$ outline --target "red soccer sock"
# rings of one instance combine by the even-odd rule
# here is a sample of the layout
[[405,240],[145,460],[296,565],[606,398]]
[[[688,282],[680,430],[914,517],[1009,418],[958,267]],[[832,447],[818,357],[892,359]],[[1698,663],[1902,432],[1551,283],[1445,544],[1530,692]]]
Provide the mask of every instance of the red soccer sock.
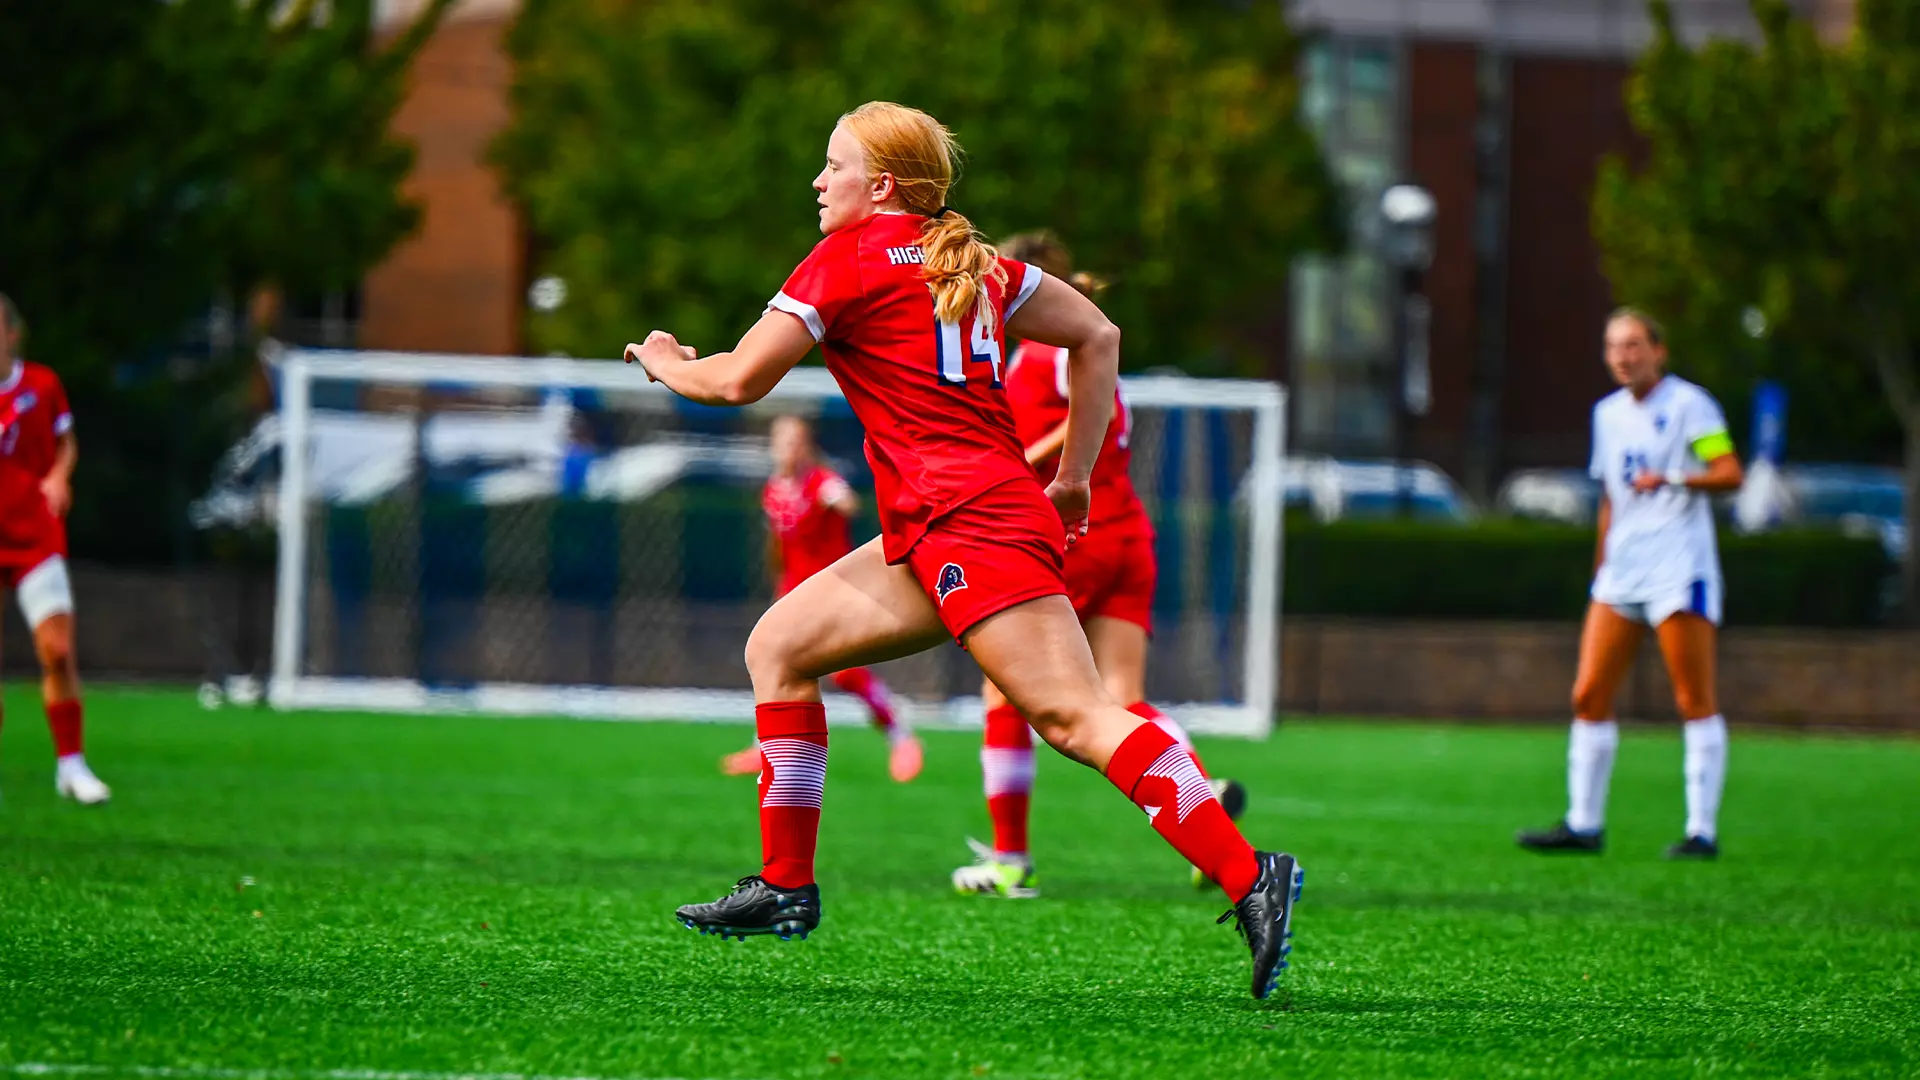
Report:
[[1260,873],[1254,851],[1228,817],[1189,753],[1157,724],[1140,724],[1115,751],[1106,771],[1107,778],[1150,816],[1154,829],[1185,858],[1223,888],[1230,900],[1237,903],[1251,890]]
[[882,731],[891,733],[896,728],[896,718],[891,697],[885,684],[866,667],[858,667],[835,673],[830,677],[835,686],[845,692],[858,696],[869,708],[874,726]]
[[1028,832],[1031,793],[1035,771],[1031,729],[1024,717],[1009,703],[987,711],[981,758],[984,790],[993,827],[995,852],[1003,854],[1025,854],[1028,850]]
[[1203,775],[1210,775],[1193,745],[1190,737],[1183,727],[1146,701],[1139,701],[1127,706],[1128,711],[1157,725],[1184,748],[1193,758]]
[[83,727],[81,702],[76,698],[62,701],[46,703],[45,710],[57,757],[63,757],[83,753],[82,732]]
[[814,864],[828,752],[828,741],[824,706],[817,702],[773,702],[756,705],[756,728],[765,762],[759,777],[759,798],[763,853],[763,878],[776,888],[791,889],[815,882]]

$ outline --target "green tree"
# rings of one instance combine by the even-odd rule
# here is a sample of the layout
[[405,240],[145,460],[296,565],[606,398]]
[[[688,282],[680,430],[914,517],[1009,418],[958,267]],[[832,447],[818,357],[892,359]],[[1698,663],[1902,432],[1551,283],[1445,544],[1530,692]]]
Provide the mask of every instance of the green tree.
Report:
[[397,194],[413,152],[387,130],[404,88],[405,67],[451,1],[433,0],[416,21],[383,45],[376,42],[373,0],[186,0],[85,4],[0,1],[0,285],[20,304],[30,327],[26,353],[58,369],[75,400],[83,448],[73,529],[75,550],[91,556],[156,557],[181,522],[181,505],[236,423],[230,394],[252,358],[243,348],[183,365],[177,346],[188,323],[223,293],[240,303],[264,286],[297,293],[349,287],[414,225],[418,213]]
[[1181,3],[1176,0],[930,0],[924,3],[806,0],[529,0],[513,33],[515,119],[497,154],[545,249],[540,268],[566,280],[570,298],[558,312],[533,317],[529,334],[542,347],[606,357],[651,326],[668,327],[702,349],[730,346],[817,238],[810,187],[836,116],[867,99],[892,99],[927,109],[956,131],[972,161],[951,201],[991,236],[1043,225],[1059,231],[1084,266],[1110,274],[1116,285],[1104,301],[1126,332],[1129,367],[1179,363],[1207,374],[1248,369],[1225,333],[1249,306],[1273,301],[1295,252],[1333,244],[1339,234],[1337,196],[1312,137],[1297,120],[1296,47],[1276,4]]
[[[1909,541],[1902,582],[1909,612],[1920,614],[1920,561],[1912,527],[1920,510],[1920,264],[1920,204],[1914,178],[1920,175],[1920,6],[1904,0],[1859,0],[1855,34],[1844,44],[1828,45],[1781,0],[1751,0],[1764,37],[1759,47],[1721,40],[1693,50],[1678,41],[1666,0],[1653,0],[1656,35],[1629,88],[1630,115],[1647,148],[1643,165],[1616,156],[1604,165],[1596,194],[1593,223],[1616,294],[1669,317],[1682,355],[1710,358],[1722,374],[1751,376],[1771,362],[1822,408],[1861,429],[1893,421],[1904,440]],[[1771,348],[1729,347],[1746,306],[1759,307],[1770,323]]]

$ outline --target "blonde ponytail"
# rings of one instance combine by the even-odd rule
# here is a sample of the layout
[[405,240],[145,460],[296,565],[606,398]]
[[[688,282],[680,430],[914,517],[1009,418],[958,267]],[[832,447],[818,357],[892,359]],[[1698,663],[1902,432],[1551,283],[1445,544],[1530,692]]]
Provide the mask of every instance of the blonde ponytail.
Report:
[[[967,218],[949,209],[923,226],[919,241],[925,260],[923,274],[933,294],[937,319],[947,322],[958,322],[986,292],[985,282],[991,278],[1004,286],[1007,282],[1006,272],[999,263],[995,249],[981,238]],[[983,305],[982,310],[990,313],[990,306]]]
[[[993,247],[985,242],[967,218],[944,205],[956,173],[961,150],[952,133],[926,112],[889,102],[870,102],[842,116],[841,121],[864,147],[872,175],[891,173],[898,197],[907,211],[928,217],[919,238],[924,260],[922,275],[933,295],[936,317],[945,322],[957,322],[986,297],[988,279],[1005,285],[1008,279]],[[991,307],[980,303],[981,317],[991,318]]]

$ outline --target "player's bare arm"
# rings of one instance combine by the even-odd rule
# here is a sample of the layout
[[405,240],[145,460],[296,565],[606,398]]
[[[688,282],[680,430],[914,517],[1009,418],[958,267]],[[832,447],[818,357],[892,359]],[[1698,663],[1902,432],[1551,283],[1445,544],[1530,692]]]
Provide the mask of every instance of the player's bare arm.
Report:
[[759,402],[816,344],[805,325],[796,316],[770,310],[751,328],[732,351],[699,357],[693,347],[682,345],[664,329],[651,332],[643,343],[628,343],[623,356],[628,363],[640,363],[651,381],[660,381],[678,395],[702,404],[736,406]]
[[1024,455],[1029,464],[1037,465],[1060,453],[1067,437],[1067,422],[1062,422],[1032,444],[1025,448]]
[[1120,331],[1093,302],[1063,281],[1045,276],[1031,298],[1007,321],[1008,336],[1067,348],[1069,409],[1056,477],[1047,493],[1066,521],[1084,535],[1090,502],[1089,486],[1092,470],[1111,418],[1118,373]]
[[823,500],[823,505],[834,512],[850,520],[856,516],[859,510],[859,498],[850,485],[840,484],[836,493],[831,498]]
[[77,437],[70,431],[58,437],[56,456],[53,464],[40,485],[50,511],[55,517],[64,518],[72,505],[71,477],[77,462]]
[[1607,537],[1612,519],[1611,503],[1603,491],[1600,497],[1597,513],[1597,534],[1594,561],[1594,570],[1596,575],[1604,562]]

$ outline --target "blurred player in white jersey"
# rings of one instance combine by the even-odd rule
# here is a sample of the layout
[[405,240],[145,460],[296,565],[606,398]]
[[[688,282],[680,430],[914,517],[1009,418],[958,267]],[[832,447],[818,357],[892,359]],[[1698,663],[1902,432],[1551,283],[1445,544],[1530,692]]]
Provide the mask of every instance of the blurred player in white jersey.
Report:
[[1568,762],[1569,809],[1564,820],[1547,830],[1522,832],[1517,841],[1527,850],[1598,853],[1604,848],[1604,811],[1618,739],[1613,700],[1648,627],[1654,629],[1683,723],[1686,820],[1683,840],[1667,849],[1669,858],[1717,858],[1717,818],[1726,769],[1728,736],[1718,705],[1715,681],[1717,627],[1722,617],[1722,588],[1710,496],[1739,488],[1744,477],[1719,405],[1702,388],[1665,372],[1667,354],[1660,325],[1641,312],[1623,307],[1610,317],[1605,336],[1605,363],[1621,388],[1600,401],[1593,411],[1592,474],[1605,485],[1600,509],[1598,563],[1580,648]]

